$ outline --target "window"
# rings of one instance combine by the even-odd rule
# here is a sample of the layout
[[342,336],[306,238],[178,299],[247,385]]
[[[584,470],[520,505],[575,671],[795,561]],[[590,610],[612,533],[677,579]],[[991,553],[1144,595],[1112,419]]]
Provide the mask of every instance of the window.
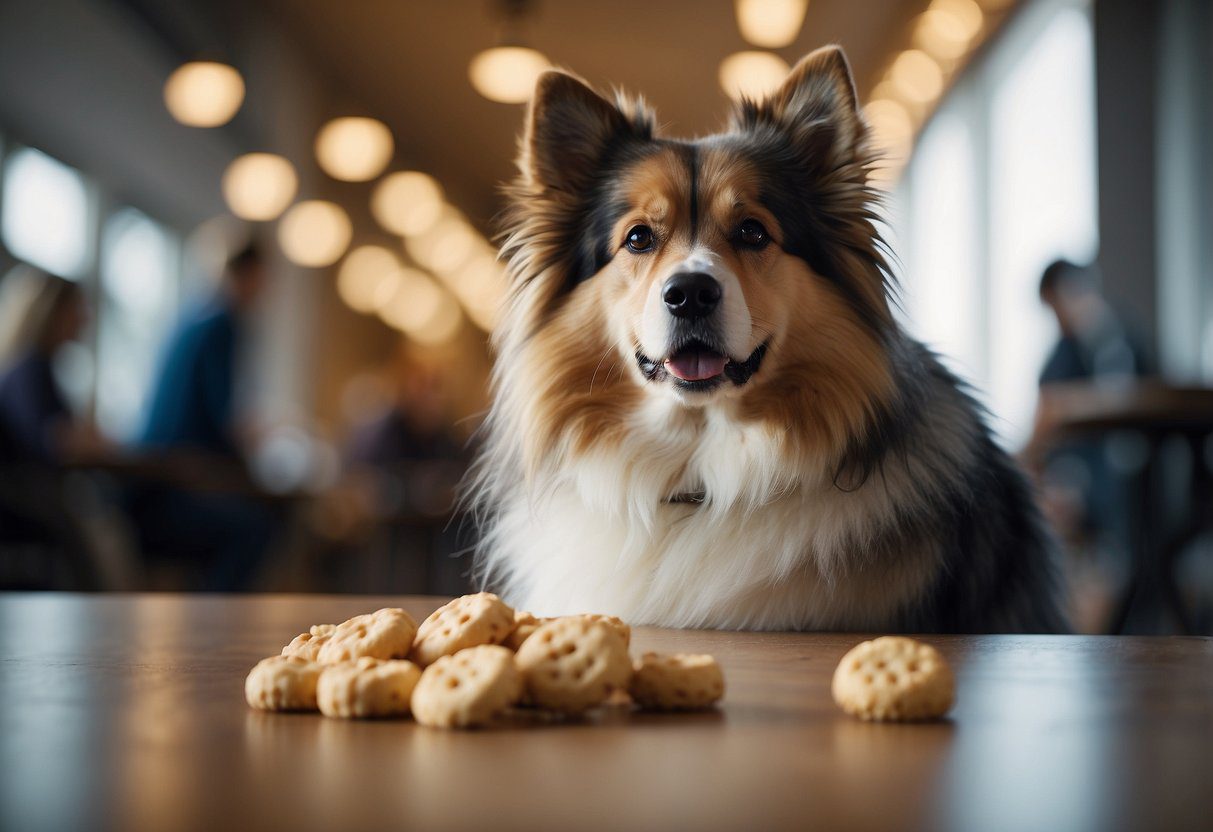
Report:
[[917,167],[921,173],[909,195],[909,211],[913,220],[907,261],[913,280],[906,288],[906,305],[912,330],[938,351],[950,368],[967,378],[984,378],[983,318],[977,275],[979,268],[976,243],[979,237],[977,217],[972,207],[978,199],[972,141],[966,124],[958,113],[945,110],[932,121],[921,141]]
[[109,217],[102,230],[100,271],[101,291],[98,340],[97,417],[99,427],[114,439],[128,440],[138,428],[163,342],[172,323],[177,305],[177,277],[179,269],[179,250],[177,242],[163,227],[133,208],[123,208]]
[[990,151],[990,314],[990,405],[1016,436],[1026,438],[1033,414],[1038,374],[1057,335],[1055,323],[1038,299],[1038,281],[1045,267],[1059,256],[1083,264],[1097,255],[1097,228],[1093,46],[1089,17],[1077,9],[1065,9],[1057,13],[1029,49],[996,88],[991,108]]
[[1054,321],[1038,300],[1037,283],[1046,265],[1060,256],[1081,263],[1094,259],[1098,249],[1093,37],[1088,9],[1073,0],[1035,0],[1013,22],[992,51],[957,84],[921,136],[897,201],[906,208],[903,224],[906,305],[912,331],[943,354],[946,362],[974,384],[992,413],[995,432],[1007,447],[1019,447],[1030,434],[1041,367],[1057,335]]
[[8,156],[4,170],[0,229],[5,245],[17,258],[67,278],[79,278],[87,267],[89,259],[90,200],[86,183],[78,172],[34,149],[20,147]]

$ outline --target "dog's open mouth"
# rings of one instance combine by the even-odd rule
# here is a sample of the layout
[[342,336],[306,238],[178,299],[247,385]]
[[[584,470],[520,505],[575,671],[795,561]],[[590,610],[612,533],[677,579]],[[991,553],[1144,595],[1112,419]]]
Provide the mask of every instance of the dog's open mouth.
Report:
[[664,359],[658,360],[650,358],[638,351],[636,356],[639,367],[646,378],[655,381],[670,379],[681,389],[707,391],[727,380],[738,386],[744,385],[759,368],[768,348],[769,341],[762,343],[746,359],[739,361],[731,358],[711,345],[695,340],[685,343]]
[[665,360],[664,365],[667,371],[677,378],[691,382],[708,380],[722,375],[729,359],[724,355],[697,343],[693,343],[682,348]]

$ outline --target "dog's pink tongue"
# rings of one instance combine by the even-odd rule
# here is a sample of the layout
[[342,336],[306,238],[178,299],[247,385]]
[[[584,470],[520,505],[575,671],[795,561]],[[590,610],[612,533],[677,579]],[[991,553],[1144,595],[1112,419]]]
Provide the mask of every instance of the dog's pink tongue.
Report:
[[669,371],[682,380],[691,381],[706,380],[722,374],[726,361],[725,357],[713,352],[690,349],[680,352],[667,360],[666,366]]

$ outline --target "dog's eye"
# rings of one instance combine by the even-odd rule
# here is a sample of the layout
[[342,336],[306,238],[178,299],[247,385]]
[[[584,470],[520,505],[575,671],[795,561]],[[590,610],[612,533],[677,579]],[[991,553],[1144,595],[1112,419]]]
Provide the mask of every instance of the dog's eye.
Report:
[[652,248],[654,240],[654,236],[652,230],[648,226],[642,225],[638,225],[631,228],[628,232],[625,244],[630,251],[637,253],[645,252]]
[[744,245],[751,248],[763,248],[771,239],[766,229],[759,221],[752,219],[746,219],[740,226],[737,235],[738,240]]

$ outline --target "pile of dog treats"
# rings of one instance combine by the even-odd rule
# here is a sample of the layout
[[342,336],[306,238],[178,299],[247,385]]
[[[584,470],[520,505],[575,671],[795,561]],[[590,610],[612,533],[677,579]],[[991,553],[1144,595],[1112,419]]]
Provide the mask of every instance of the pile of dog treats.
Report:
[[618,618],[592,614],[543,619],[512,609],[490,592],[459,597],[438,609],[419,626],[405,610],[389,608],[351,618],[340,625],[316,625],[284,646],[282,654],[260,661],[246,678],[245,693],[249,706],[263,710],[319,711],[329,717],[361,718],[413,716],[420,724],[448,729],[488,725],[511,709],[523,707],[574,715],[626,697],[644,709],[687,710],[708,708],[724,695],[724,679],[717,661],[708,655],[646,653],[634,663],[629,654],[630,628]]

